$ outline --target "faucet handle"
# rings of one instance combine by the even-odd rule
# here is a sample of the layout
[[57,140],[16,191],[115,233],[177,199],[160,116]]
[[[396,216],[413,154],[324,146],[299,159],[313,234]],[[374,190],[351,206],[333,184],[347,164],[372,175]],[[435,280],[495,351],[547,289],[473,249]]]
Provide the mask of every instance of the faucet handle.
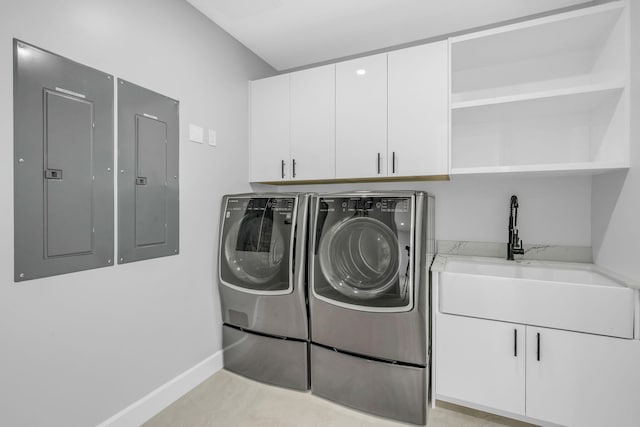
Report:
[[523,243],[522,240],[516,238],[516,241],[515,246],[513,250],[514,254],[516,254],[523,255],[524,253]]

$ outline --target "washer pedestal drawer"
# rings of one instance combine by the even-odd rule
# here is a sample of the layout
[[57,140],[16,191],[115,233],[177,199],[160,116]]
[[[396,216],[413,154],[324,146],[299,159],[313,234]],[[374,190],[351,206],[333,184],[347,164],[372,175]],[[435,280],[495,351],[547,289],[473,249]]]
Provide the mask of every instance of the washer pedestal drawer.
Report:
[[410,423],[424,425],[427,418],[428,400],[428,371],[425,367],[409,366],[362,358],[335,351],[311,344],[311,386],[312,394],[369,413]]
[[278,386],[304,391],[309,389],[308,356],[308,342],[289,340],[281,338],[255,334],[223,325],[224,368],[245,377]]

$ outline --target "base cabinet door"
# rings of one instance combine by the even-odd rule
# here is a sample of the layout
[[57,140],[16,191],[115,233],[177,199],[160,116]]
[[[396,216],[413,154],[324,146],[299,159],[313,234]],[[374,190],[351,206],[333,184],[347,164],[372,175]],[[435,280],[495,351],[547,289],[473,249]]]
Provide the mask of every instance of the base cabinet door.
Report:
[[614,426],[640,426],[640,341],[623,339],[558,330],[527,326],[526,416],[562,425],[583,427]]
[[436,394],[517,414],[525,415],[525,326],[501,322],[451,315],[438,314],[436,321],[437,346],[435,346],[436,358]]

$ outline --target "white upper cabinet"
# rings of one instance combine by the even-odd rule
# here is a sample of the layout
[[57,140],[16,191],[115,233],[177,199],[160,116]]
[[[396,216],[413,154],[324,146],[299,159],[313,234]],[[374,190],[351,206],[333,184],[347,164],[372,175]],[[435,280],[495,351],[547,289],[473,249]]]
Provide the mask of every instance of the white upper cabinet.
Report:
[[291,178],[292,180],[335,179],[335,65],[329,65],[291,73]]
[[388,55],[388,136],[387,169],[390,176],[448,175],[448,113],[449,80],[448,65],[448,41],[442,41],[391,52]]
[[587,173],[629,167],[629,16],[623,0],[604,4],[451,38],[451,117],[452,147],[451,174],[526,173],[574,172]]
[[629,67],[630,37],[628,1],[619,0],[454,37],[448,40],[375,55],[255,81],[251,85],[251,182],[267,182],[325,180],[398,180],[422,177],[437,179],[451,175],[599,173],[603,171],[630,168],[630,108]]
[[251,182],[289,180],[290,176],[289,168],[290,150],[290,76],[286,74],[250,82],[251,99],[250,118],[250,133],[251,145],[250,149],[251,163]]
[[431,175],[447,175],[449,150],[448,131],[448,42],[444,41],[309,69],[251,82],[251,182],[271,182],[424,176]]
[[386,176],[387,130],[387,54],[385,53],[344,62],[336,64],[336,178],[361,178]]

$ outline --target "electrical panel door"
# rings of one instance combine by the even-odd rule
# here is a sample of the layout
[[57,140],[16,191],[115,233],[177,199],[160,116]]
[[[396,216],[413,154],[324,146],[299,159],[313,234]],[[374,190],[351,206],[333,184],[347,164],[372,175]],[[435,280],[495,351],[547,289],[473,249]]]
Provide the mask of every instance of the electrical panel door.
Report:
[[19,281],[113,265],[113,78],[109,75],[14,39],[14,210],[15,280]]
[[119,79],[118,84],[118,134],[119,160],[118,187],[119,249],[118,257],[119,263],[124,263],[177,254],[179,239],[178,172],[178,102],[162,95]]

